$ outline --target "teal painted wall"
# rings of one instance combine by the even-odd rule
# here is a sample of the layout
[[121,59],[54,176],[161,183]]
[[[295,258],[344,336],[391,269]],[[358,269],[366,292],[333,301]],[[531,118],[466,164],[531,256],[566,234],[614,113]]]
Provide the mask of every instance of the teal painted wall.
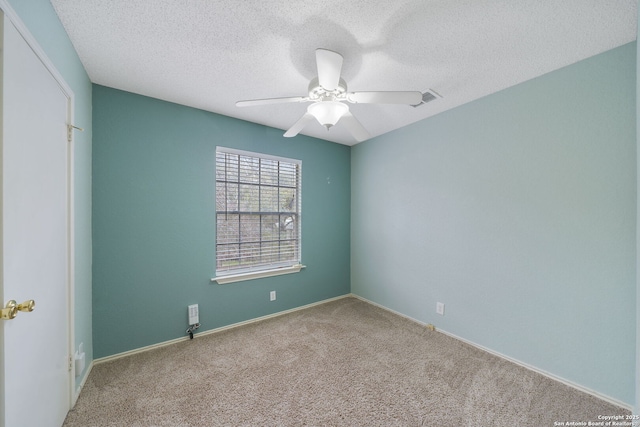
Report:
[[[76,125],[84,129],[84,132],[75,132],[73,149],[75,178],[74,183],[74,194],[75,204],[74,215],[75,237],[74,241],[75,247],[74,259],[75,287],[74,297],[75,307],[75,328],[74,347],[77,351],[79,343],[84,343],[87,363],[87,368],[93,358],[92,329],[92,282],[91,198],[92,114],[92,88],[91,83],[62,25],[48,0],[8,0],[10,5],[29,30],[75,94],[74,119]],[[86,367],[84,372],[80,377],[76,377],[76,385],[80,384],[87,372]]]
[[[93,237],[94,241],[93,308],[94,350],[96,357],[103,357],[185,336],[187,325],[187,305],[197,303],[200,309],[200,332],[350,293],[350,147],[301,136],[292,139],[282,138],[282,131],[142,96],[94,85],[93,94],[94,131],[93,172]],[[299,273],[222,285],[209,282],[215,271],[215,149],[218,145],[302,160],[302,262],[308,267]],[[270,290],[277,291],[277,301],[269,302]]]
[[[475,343],[632,406],[635,401],[636,282],[636,46],[634,42],[358,145],[352,151],[351,292]],[[435,315],[436,302],[446,303],[445,316]]]

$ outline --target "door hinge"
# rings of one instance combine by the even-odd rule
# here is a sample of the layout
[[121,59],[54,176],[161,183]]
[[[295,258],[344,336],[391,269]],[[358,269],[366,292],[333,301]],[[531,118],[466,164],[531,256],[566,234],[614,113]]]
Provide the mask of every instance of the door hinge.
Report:
[[67,124],[67,138],[68,142],[71,142],[72,140],[73,132],[74,128],[76,130],[82,131],[85,129],[69,124]]
[[68,358],[68,371],[71,372],[73,364],[73,356],[69,355]]

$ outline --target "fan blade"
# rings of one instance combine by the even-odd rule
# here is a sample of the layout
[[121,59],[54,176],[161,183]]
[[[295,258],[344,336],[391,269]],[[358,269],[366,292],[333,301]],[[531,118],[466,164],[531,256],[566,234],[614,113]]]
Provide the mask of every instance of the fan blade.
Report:
[[266,99],[248,100],[240,101],[236,102],[236,106],[239,107],[255,106],[273,104],[283,103],[298,102],[305,102],[309,100],[308,97],[285,97],[283,98],[274,98]]
[[422,100],[422,93],[418,91],[387,91],[389,92],[381,91],[373,91],[371,92],[353,92],[347,94],[347,100],[354,103],[369,103],[392,104],[399,104],[418,105]]
[[361,124],[350,112],[346,112],[341,118],[340,120],[357,141],[361,142],[371,137],[367,130]]
[[328,91],[333,91],[338,87],[341,71],[343,61],[343,57],[338,53],[324,49],[316,49],[316,58],[319,84]]
[[307,112],[288,130],[284,133],[283,137],[293,137],[297,135],[307,124],[315,119],[314,116]]

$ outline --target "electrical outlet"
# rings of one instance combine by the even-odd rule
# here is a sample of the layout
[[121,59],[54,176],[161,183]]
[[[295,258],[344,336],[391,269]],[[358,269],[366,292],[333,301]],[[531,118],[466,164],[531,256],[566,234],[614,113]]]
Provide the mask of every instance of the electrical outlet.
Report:
[[436,307],[436,313],[444,316],[445,304],[440,302],[437,302]]
[[276,300],[276,291],[270,291],[270,301],[272,301]]

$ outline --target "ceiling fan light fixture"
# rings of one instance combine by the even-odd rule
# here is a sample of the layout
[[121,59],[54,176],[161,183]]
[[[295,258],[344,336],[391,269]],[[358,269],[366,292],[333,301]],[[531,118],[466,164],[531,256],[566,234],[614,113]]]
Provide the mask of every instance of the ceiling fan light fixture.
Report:
[[314,116],[319,123],[328,129],[337,123],[341,117],[349,111],[349,109],[347,105],[341,102],[335,101],[321,101],[311,104],[307,109],[310,114]]
[[369,139],[371,136],[358,120],[352,115],[346,102],[364,104],[402,104],[414,106],[422,102],[426,102],[421,91],[381,91],[347,92],[347,84],[341,77],[343,58],[339,53],[325,49],[319,48],[316,53],[317,76],[310,81],[308,88],[308,96],[287,97],[249,100],[235,102],[238,107],[254,106],[283,103],[304,102],[311,102],[305,114],[284,133],[284,137],[295,137],[310,123],[315,119],[328,130],[342,119],[342,126],[347,131],[359,142]]

